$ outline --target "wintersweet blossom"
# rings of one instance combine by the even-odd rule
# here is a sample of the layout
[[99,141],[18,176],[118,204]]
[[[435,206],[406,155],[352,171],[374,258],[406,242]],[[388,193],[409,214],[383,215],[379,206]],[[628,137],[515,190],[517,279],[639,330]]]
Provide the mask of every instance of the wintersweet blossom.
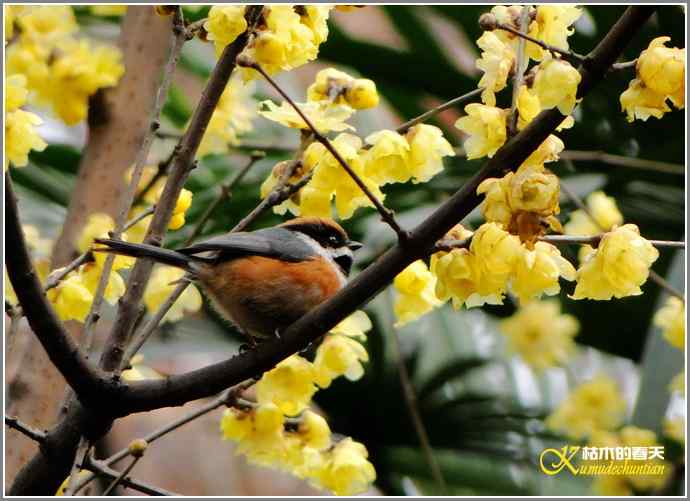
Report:
[[579,209],[571,212],[569,221],[564,226],[565,232],[569,235],[590,236],[595,235],[602,231],[609,231],[623,223],[623,217],[614,198],[606,195],[603,191],[597,191],[592,193],[586,198],[585,203],[589,213]]
[[[568,37],[574,32],[574,28],[570,28],[582,14],[582,10],[574,5],[564,4],[543,4],[536,7],[536,18],[530,25],[529,34],[535,38],[552,46],[565,50],[569,49]],[[528,42],[526,46],[527,55],[536,60],[541,60],[547,52],[534,43]]]
[[[154,270],[144,293],[144,302],[147,308],[150,312],[154,312],[158,310],[175,288],[175,283],[184,278],[184,270],[174,267],[160,265]],[[200,310],[202,303],[201,295],[194,285],[190,284],[172,306],[163,318],[163,322],[174,322],[179,320],[187,313],[192,313]]]
[[363,445],[349,438],[345,438],[336,444],[333,450],[329,452],[327,463],[318,477],[318,483],[338,495],[350,496],[364,492],[376,478],[376,473],[372,464],[367,460],[368,452]]
[[339,334],[331,334],[326,336],[317,349],[316,355],[313,363],[315,371],[315,383],[322,388],[328,388],[332,381],[340,376],[344,376],[351,381],[355,381],[361,378],[364,373],[362,362],[368,361],[368,354],[362,345],[352,338]]
[[507,111],[502,109],[477,103],[470,103],[465,108],[466,116],[459,118],[454,125],[459,129],[469,135],[463,144],[469,160],[485,156],[492,157],[505,142],[507,137],[506,127]]
[[[333,131],[355,130],[353,126],[345,123],[356,111],[348,105],[333,105],[325,101],[309,101],[305,103],[297,103],[298,107],[320,133],[327,133]],[[279,107],[269,99],[260,103],[260,108],[258,112],[263,117],[289,128],[304,129],[309,129],[308,125],[289,103],[283,101]]]
[[379,98],[375,83],[372,80],[363,78],[355,78],[344,72],[331,68],[327,68],[317,73],[314,83],[310,85],[307,91],[308,101],[327,101],[334,104],[344,104],[356,109],[365,109],[374,107],[378,105]]
[[28,164],[28,153],[32,150],[42,151],[47,145],[36,131],[36,127],[44,122],[36,115],[19,108],[25,104],[28,93],[26,86],[26,77],[19,74],[8,76],[6,82],[5,109],[5,171],[11,162],[15,167],[21,167]]
[[420,183],[429,181],[431,178],[443,170],[443,158],[447,156],[455,156],[454,149],[444,137],[442,131],[437,127],[426,124],[419,124],[410,128],[405,135],[407,141],[409,145],[408,169],[411,174],[413,183]]
[[562,257],[558,248],[546,242],[536,242],[531,250],[523,246],[522,254],[515,264],[515,269],[510,289],[519,299],[522,305],[534,298],[538,298],[544,295],[554,295],[560,292],[559,277],[572,282],[576,277],[576,270],[569,261]]
[[204,24],[204,28],[208,34],[208,39],[214,42],[215,49],[217,58],[222,53],[225,47],[231,43],[242,33],[247,29],[247,23],[245,19],[245,5],[213,5],[209,11],[208,19]]
[[577,101],[577,92],[578,86],[581,80],[581,75],[571,64],[564,60],[553,58],[547,58],[542,61],[537,69],[533,85],[533,91],[539,99],[540,105],[543,109],[549,109],[555,107],[564,115],[569,115],[573,110]]
[[627,404],[614,380],[604,375],[600,375],[576,387],[545,421],[548,428],[576,439],[586,438],[596,431],[601,430],[607,431],[612,430],[619,426],[625,416]]
[[366,137],[365,142],[371,146],[363,155],[366,166],[366,171],[370,179],[379,185],[396,182],[406,182],[411,176],[408,170],[409,145],[405,138],[397,132],[389,130],[381,130]]
[[47,297],[54,309],[56,313],[61,320],[76,320],[82,323],[88,314],[93,300],[93,296],[83,282],[82,277],[78,274],[71,274],[71,276],[65,278],[54,288],[47,291]]
[[685,49],[666,47],[666,43],[672,39],[667,36],[661,36],[651,41],[647,49],[641,52],[636,67],[638,76],[645,86],[658,94],[668,97],[677,108],[684,108],[685,90]]
[[669,296],[663,307],[657,311],[654,317],[654,324],[664,330],[662,332],[665,339],[672,345],[682,351],[685,346],[685,308],[684,301],[677,297]]
[[622,110],[626,112],[628,123],[638,119],[645,121],[650,117],[661,118],[666,113],[672,111],[666,102],[666,97],[654,91],[648,87],[639,79],[633,79],[630,83],[628,89],[621,94],[620,99]]
[[293,416],[299,413],[307,407],[317,389],[313,383],[315,372],[313,365],[308,361],[298,355],[292,355],[278,364],[275,368],[265,373],[256,386],[258,404],[273,403],[286,415]]
[[588,256],[577,271],[577,286],[573,295],[573,299],[589,299],[604,300],[642,294],[640,287],[648,278],[650,266],[658,258],[659,253],[650,242],[640,236],[638,226],[630,224],[626,224],[615,229],[603,236],[596,251]]
[[396,317],[395,327],[400,327],[421,317],[443,303],[435,295],[436,279],[422,260],[417,260],[395,277],[394,282],[394,287],[397,293],[394,305],[394,310]]
[[573,340],[579,329],[579,323],[574,316],[561,313],[560,302],[553,300],[534,301],[521,305],[517,312],[500,323],[500,330],[507,338],[509,350],[518,355],[535,370],[540,371],[550,367],[564,364],[575,351],[575,344]]
[[487,31],[477,40],[477,44],[482,51],[481,56],[476,62],[476,67],[484,73],[478,84],[479,87],[484,89],[481,96],[484,103],[489,106],[496,106],[495,94],[506,87],[508,76],[515,63],[515,53],[511,46],[505,43],[493,32]]

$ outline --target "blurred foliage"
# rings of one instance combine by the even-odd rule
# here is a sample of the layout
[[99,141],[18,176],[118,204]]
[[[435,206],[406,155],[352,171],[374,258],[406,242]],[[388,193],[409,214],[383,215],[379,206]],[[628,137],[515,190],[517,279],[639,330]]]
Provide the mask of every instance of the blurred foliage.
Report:
[[[549,479],[539,473],[534,459],[548,443],[563,443],[545,431],[541,418],[568,386],[535,375],[505,358],[495,320],[513,313],[516,306],[509,301],[503,306],[488,306],[480,310],[455,312],[446,306],[400,331],[406,364],[418,392],[420,411],[452,494],[533,494],[586,495],[587,482],[565,476]],[[386,101],[404,120],[424,112],[430,98],[443,102],[474,89],[478,79],[461,71],[423,17],[430,13],[443,18],[472,42],[481,34],[476,20],[489,6],[451,6],[411,7],[398,5],[381,8],[408,48],[401,50],[354,38],[333,22],[329,39],[321,47],[321,60],[353,70],[375,81]],[[366,309],[376,324],[367,342],[371,359],[365,378],[355,383],[340,380],[316,396],[334,430],[366,443],[378,471],[378,485],[389,494],[408,494],[410,478],[422,493],[441,494],[431,476],[403,398],[392,347],[392,297],[390,291],[377,297]],[[645,122],[627,123],[617,100],[632,75],[627,72],[613,73],[588,96],[576,113],[576,126],[559,134],[568,149],[589,150],[683,164],[685,144],[684,114],[676,112]],[[583,197],[597,188],[616,198],[627,222],[636,223],[647,238],[681,240],[684,236],[684,176],[605,165],[598,162],[562,163],[552,167],[570,189]],[[607,302],[566,300],[574,285],[565,283],[562,294],[564,310],[577,316],[583,326],[577,342],[636,361],[640,359],[660,295],[658,287],[649,281],[642,296]],[[66,207],[80,160],[80,151],[70,146],[52,145],[43,152],[32,152],[30,167],[10,171],[19,188],[23,216],[53,236]],[[424,219],[437,204],[458,189],[482,164],[459,156],[447,161],[445,172],[426,184],[387,186],[387,205],[398,212],[400,221],[408,228]],[[220,189],[247,160],[241,148],[229,156],[206,156],[192,173],[186,186],[195,194],[185,227],[168,235],[166,245],[175,246],[183,242]],[[271,148],[218,208],[205,228],[204,236],[226,231],[258,204],[259,186],[274,164],[289,157],[291,152]],[[177,350],[206,349],[195,335],[203,331],[215,350],[236,350],[236,341],[229,341],[227,325],[211,311],[203,318],[191,318],[161,329],[164,335],[146,345],[147,354],[170,345],[170,336],[188,340]],[[684,47],[684,16],[674,6],[662,7],[640,33],[632,39],[623,60],[634,59],[654,36],[670,35],[674,46]],[[367,244],[358,257],[359,268],[370,262],[393,241],[372,211],[361,211],[344,225],[354,238]],[[624,10],[624,6],[588,6],[570,45],[581,54],[593,48]],[[165,126],[180,129],[187,123],[193,106],[180,88],[173,86],[164,110]],[[258,119],[258,129],[245,139],[248,144],[296,144],[295,134]],[[205,80],[214,61],[186,46],[179,65],[189,73]],[[653,269],[665,275],[675,252],[663,250]],[[184,8],[188,20],[205,17],[207,9]],[[256,227],[278,223],[281,217],[267,213]],[[83,6],[76,10],[81,23],[95,22]],[[615,359],[601,354],[598,367],[613,367]],[[563,197],[562,222],[574,206]],[[638,375],[628,365],[622,377],[635,380]],[[509,101],[509,88],[497,97],[504,106]],[[476,210],[467,219],[471,225],[479,223]],[[175,140],[165,140],[162,150],[171,150]],[[676,281],[683,272],[681,265],[670,279]],[[574,248],[567,257],[576,260]]]

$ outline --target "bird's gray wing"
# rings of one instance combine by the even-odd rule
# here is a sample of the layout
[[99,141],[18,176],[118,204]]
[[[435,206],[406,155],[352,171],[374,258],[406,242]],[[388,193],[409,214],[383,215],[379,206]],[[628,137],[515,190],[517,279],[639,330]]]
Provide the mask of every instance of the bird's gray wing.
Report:
[[216,252],[218,259],[230,259],[253,255],[280,259],[293,262],[303,261],[312,257],[314,252],[307,243],[296,237],[294,232],[281,228],[268,228],[252,232],[244,232],[230,233],[209,239],[189,247],[177,249],[177,252],[188,255],[194,255],[207,252]]

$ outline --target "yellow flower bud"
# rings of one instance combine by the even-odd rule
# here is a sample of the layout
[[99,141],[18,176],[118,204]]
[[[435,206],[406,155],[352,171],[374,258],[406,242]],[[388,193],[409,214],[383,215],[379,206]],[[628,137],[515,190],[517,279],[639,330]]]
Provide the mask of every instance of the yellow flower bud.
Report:
[[377,106],[379,102],[379,97],[375,83],[371,79],[358,78],[349,87],[346,92],[345,97],[349,105],[356,109],[367,109]]
[[331,443],[331,431],[325,419],[321,416],[310,410],[306,410],[303,414],[299,424],[297,432],[302,442],[305,446],[320,450],[328,448]]
[[76,320],[80,322],[84,321],[90,310],[93,299],[92,295],[82,281],[82,277],[76,273],[62,280],[58,286],[52,289],[47,292],[47,297],[53,306],[58,316],[61,320]]
[[147,441],[143,439],[136,439],[132,441],[128,446],[128,450],[130,454],[134,457],[142,457],[147,449],[148,445]]
[[343,375],[350,381],[358,380],[365,373],[361,363],[368,361],[368,354],[362,345],[353,339],[339,334],[332,334],[327,336],[318,348],[314,362],[315,374],[315,383],[322,388],[327,388],[335,378]]

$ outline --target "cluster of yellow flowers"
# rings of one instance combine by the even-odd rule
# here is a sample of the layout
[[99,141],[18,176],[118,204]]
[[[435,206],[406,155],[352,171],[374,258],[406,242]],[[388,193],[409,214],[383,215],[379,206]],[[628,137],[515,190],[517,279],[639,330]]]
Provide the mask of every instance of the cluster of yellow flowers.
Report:
[[435,296],[436,279],[422,260],[417,260],[409,266],[394,278],[394,286],[398,294],[394,306],[394,310],[397,320],[394,327],[400,327],[420,317],[429,312],[434,308],[444,303]]
[[19,108],[25,104],[28,92],[26,88],[26,77],[19,74],[9,76],[6,80],[5,93],[5,171],[9,166],[10,162],[16,167],[26,166],[28,162],[28,153],[32,150],[42,151],[47,145],[36,131],[36,126],[42,125],[42,120],[33,113],[21,109]]
[[544,294],[551,295],[557,294],[560,290],[559,280],[561,276],[567,280],[575,280],[575,270],[569,262],[562,257],[556,247],[545,242],[537,242],[531,249],[522,244],[518,237],[507,232],[497,223],[489,222],[484,224],[473,234],[469,248],[460,248],[435,253],[431,259],[431,272],[437,277],[436,294],[442,300],[452,299],[455,309],[464,304],[468,307],[480,306],[484,304],[501,304],[509,287],[523,303]]
[[[291,70],[317,58],[319,45],[329,36],[327,22],[332,6],[318,5],[295,6],[291,5],[269,5],[264,8],[262,21],[258,24],[256,36],[252,39],[243,53],[261,65],[268,73],[273,74],[281,70]],[[210,9],[208,19],[204,26],[208,34],[208,39],[214,42],[216,55],[220,56],[225,47],[232,42],[247,29],[247,22],[245,18],[245,6],[224,6],[216,5]],[[254,78],[258,75],[253,69],[244,69],[244,78],[249,79]]]
[[352,338],[365,338],[365,332],[371,329],[371,322],[363,311],[358,311],[343,321],[328,334],[318,348],[313,363],[298,355],[293,355],[279,363],[275,368],[265,373],[256,386],[256,404],[241,408],[228,409],[220,422],[224,437],[238,442],[237,453],[246,455],[251,462],[288,471],[300,478],[307,479],[315,486],[331,490],[339,495],[351,495],[364,492],[375,478],[375,470],[367,458],[367,451],[363,445],[346,438],[336,442],[325,419],[307,408],[318,387],[327,388],[335,378],[342,375],[351,380],[358,380],[363,374],[362,362],[369,359],[364,347]]
[[547,427],[554,431],[575,439],[583,439],[591,436],[597,431],[613,431],[621,425],[626,414],[627,404],[614,380],[607,375],[600,375],[580,385],[570,393],[567,397],[546,420]]
[[626,113],[628,122],[638,119],[645,121],[651,116],[659,118],[671,110],[667,103],[669,99],[677,109],[684,109],[685,91],[685,49],[673,48],[666,47],[666,43],[670,41],[670,37],[662,36],[652,40],[648,48],[641,53],[636,63],[636,78],[631,81],[627,90],[621,94],[620,101],[622,108]]
[[[443,169],[443,157],[455,155],[451,145],[444,139],[441,131],[434,126],[421,124],[411,127],[404,135],[390,130],[378,131],[365,138],[366,145],[357,135],[343,132],[330,142],[376,198],[384,200],[381,186],[389,183],[426,182]],[[349,219],[359,207],[373,206],[371,202],[330,152],[321,143],[311,142],[303,152],[300,166],[289,181],[295,181],[313,170],[312,180],[298,193],[273,210],[282,215],[288,210],[296,215],[330,217],[332,213],[331,203],[334,199],[339,218]],[[319,72],[308,91],[308,102],[297,105],[320,132],[355,130],[352,126],[344,123],[356,110],[378,105],[378,96],[375,85],[371,80],[354,78],[343,72],[329,68]],[[269,101],[262,103],[268,109],[258,112],[263,116],[291,128],[306,129],[307,125],[288,103],[283,102],[280,107]],[[287,164],[279,163],[261,186],[261,197],[267,196],[283,176]]]
[[229,146],[238,146],[240,136],[253,130],[252,122],[257,110],[257,103],[253,96],[254,86],[253,82],[244,82],[238,74],[233,74],[214,111],[197,152],[198,156],[203,156],[207,154],[221,154],[229,152]]
[[[606,475],[597,477],[593,486],[594,491],[600,495],[615,496],[631,496],[638,492],[643,492],[662,487],[666,482],[671,471],[670,464],[660,459],[656,458],[645,461],[645,465],[663,467],[664,475]],[[588,445],[592,447],[629,447],[645,447],[649,448],[659,446],[656,435],[653,431],[628,425],[615,432],[600,430],[595,431],[590,438]],[[613,460],[613,463],[622,467],[626,460]],[[600,460],[603,466],[609,464],[611,460]]]
[[[95,252],[93,261],[84,264],[70,273],[54,288],[48,291],[47,297],[53,306],[59,318],[63,320],[74,320],[83,322],[88,314],[102,273],[106,255],[102,253]],[[108,232],[113,230],[115,226],[113,219],[105,213],[94,213],[89,218],[76,243],[79,252],[87,252],[91,247],[95,237],[108,237]],[[125,288],[124,281],[117,271],[131,267],[135,259],[125,256],[117,256],[114,260],[103,297],[112,305],[124,294]],[[58,273],[62,269],[58,269],[52,273]]]
[[[567,235],[580,236],[593,236],[605,231],[609,231],[623,223],[623,216],[617,206],[615,199],[606,195],[603,191],[597,191],[590,194],[585,201],[588,212],[580,209],[571,212],[569,216],[569,220],[564,226],[564,230]],[[588,245],[583,245],[579,252],[579,259],[581,263],[594,249]]]
[[500,322],[500,330],[507,337],[509,351],[517,354],[529,365],[538,372],[553,366],[564,364],[574,352],[576,347],[573,339],[579,329],[579,323],[574,316],[561,313],[559,301],[555,300],[533,301],[521,306],[514,315]]
[[115,86],[124,71],[119,50],[109,46],[96,46],[86,38],[76,38],[78,27],[71,6],[10,6],[4,11],[11,19],[11,26],[16,26],[18,33],[10,40],[6,55],[6,75],[22,74],[25,78],[31,104],[49,106],[68,126],[75,124],[86,118],[89,98],[100,89]]

